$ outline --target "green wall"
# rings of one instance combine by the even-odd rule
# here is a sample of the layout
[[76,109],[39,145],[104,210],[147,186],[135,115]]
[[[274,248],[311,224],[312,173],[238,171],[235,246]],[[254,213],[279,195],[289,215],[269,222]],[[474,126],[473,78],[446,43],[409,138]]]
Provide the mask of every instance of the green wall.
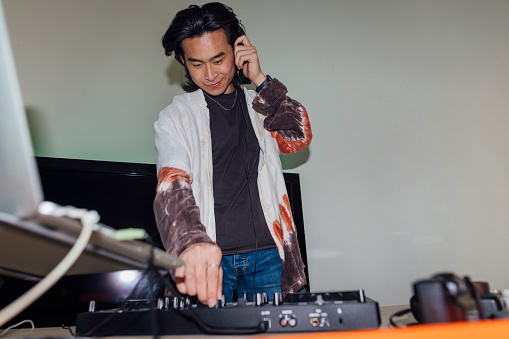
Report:
[[[447,269],[489,282],[493,288],[509,288],[507,244],[509,237],[509,65],[509,2],[505,0],[318,0],[265,0],[250,1],[228,0],[247,28],[248,37],[259,50],[262,70],[286,83],[290,94],[308,108],[315,140],[305,152],[284,158],[284,168],[301,175],[311,287],[315,290],[365,289],[367,295],[386,305],[407,304],[413,281]],[[58,157],[154,163],[153,124],[160,110],[182,91],[179,86],[183,73],[180,65],[165,56],[159,41],[175,12],[189,5],[191,1],[147,0],[3,0],[36,154]]]

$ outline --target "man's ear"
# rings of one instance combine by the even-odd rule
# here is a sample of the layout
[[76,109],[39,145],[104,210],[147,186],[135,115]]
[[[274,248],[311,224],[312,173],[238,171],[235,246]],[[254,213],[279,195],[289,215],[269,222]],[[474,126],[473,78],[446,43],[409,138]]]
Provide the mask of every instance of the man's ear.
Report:
[[184,58],[182,57],[184,56],[178,56],[177,61],[178,61],[185,67],[186,67]]

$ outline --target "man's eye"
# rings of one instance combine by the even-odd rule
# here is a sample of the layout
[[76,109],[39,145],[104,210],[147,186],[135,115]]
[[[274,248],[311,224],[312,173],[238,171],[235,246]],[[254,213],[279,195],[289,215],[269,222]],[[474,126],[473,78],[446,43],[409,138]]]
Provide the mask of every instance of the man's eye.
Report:
[[215,61],[215,64],[218,65],[222,64],[224,59],[219,60]]
[[192,64],[193,68],[200,68],[202,65],[203,64]]

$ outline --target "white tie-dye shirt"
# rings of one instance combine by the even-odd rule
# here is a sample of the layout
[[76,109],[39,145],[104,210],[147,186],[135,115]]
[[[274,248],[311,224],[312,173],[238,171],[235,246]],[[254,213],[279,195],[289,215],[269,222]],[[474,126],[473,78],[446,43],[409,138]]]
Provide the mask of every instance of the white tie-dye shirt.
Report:
[[[172,103],[161,112],[158,120],[155,124],[155,142],[157,154],[158,187],[154,207],[156,219],[163,243],[170,254],[178,256],[186,247],[198,242],[215,242],[216,236],[214,210],[212,149],[209,116],[209,112],[202,90],[176,96]],[[298,291],[305,285],[304,265],[302,261],[279,156],[296,152],[309,145],[312,135],[306,110],[300,103],[286,96],[287,89],[278,79],[273,79],[258,93],[244,89],[247,104],[251,121],[260,145],[260,159],[258,167],[258,186],[262,208],[271,234],[277,246],[283,265],[281,284],[283,294]]]

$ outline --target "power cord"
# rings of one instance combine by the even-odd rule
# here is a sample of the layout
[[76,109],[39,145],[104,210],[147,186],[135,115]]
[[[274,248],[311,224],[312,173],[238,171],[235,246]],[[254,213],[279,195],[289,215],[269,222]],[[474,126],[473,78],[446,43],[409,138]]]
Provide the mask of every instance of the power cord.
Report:
[[34,322],[31,320],[24,320],[22,321],[17,323],[7,328],[3,331],[0,333],[0,337],[2,337],[10,331],[25,323],[30,323],[31,325],[31,330],[33,331],[35,328]]
[[413,325],[417,323],[408,324],[404,326],[397,324],[394,318],[402,317],[403,316],[409,313],[412,313],[412,311],[409,307],[409,309],[404,309],[393,314],[391,316],[389,320],[391,326],[398,328],[402,328],[407,326],[408,325]]
[[150,297],[151,313],[151,323],[152,331],[154,339],[159,339],[159,322],[157,314],[157,311],[155,303],[154,288],[154,276],[157,275],[157,270],[153,263],[154,255],[154,247],[151,243],[151,249],[150,254],[148,271],[149,277],[149,287],[150,291],[149,293]]
[[[255,237],[255,258],[254,262],[253,281],[253,298],[255,298],[256,292],[256,285],[255,281],[257,269],[257,265],[258,243],[258,237],[256,229],[255,219],[253,210],[252,197],[250,186],[250,180],[252,173],[247,177],[247,183],[249,195],[250,205],[252,220],[253,229]],[[259,158],[259,154],[257,158],[258,160]]]
[[80,220],[82,225],[81,231],[74,245],[57,266],[33,287],[17,299],[0,311],[0,326],[2,326],[25,309],[46,292],[71,268],[80,256],[86,247],[90,239],[94,226],[99,222],[99,214],[95,211],[89,211],[84,209],[80,209],[70,206],[63,207],[49,202],[43,202],[41,207],[44,208],[45,213],[57,217],[67,217]]
[[255,255],[253,277],[253,301],[256,294],[256,282],[255,282],[257,266],[258,242],[258,236],[256,228],[256,224],[253,209],[252,195],[250,186],[251,180],[252,175],[257,168],[257,164],[259,163],[260,150],[259,150],[255,161],[253,165],[253,168],[250,172],[248,163],[247,154],[249,149],[249,145],[247,139],[247,130],[249,130],[249,126],[243,106],[241,101],[240,107],[243,118],[246,128],[244,135],[245,150],[244,157],[244,167],[245,171],[248,190],[252,223],[255,239]]

